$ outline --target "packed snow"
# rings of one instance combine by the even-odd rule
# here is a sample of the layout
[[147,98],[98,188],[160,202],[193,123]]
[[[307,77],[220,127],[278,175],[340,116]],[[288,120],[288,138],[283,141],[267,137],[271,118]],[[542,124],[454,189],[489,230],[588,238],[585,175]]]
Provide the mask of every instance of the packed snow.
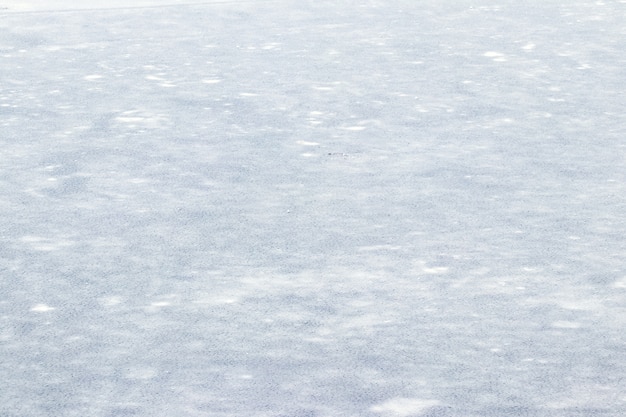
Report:
[[0,0],[0,218],[0,416],[53,416],[480,417],[491,416],[578,417],[626,415],[626,266],[626,156],[624,82],[626,74],[626,1],[525,2],[369,0],[347,1]]

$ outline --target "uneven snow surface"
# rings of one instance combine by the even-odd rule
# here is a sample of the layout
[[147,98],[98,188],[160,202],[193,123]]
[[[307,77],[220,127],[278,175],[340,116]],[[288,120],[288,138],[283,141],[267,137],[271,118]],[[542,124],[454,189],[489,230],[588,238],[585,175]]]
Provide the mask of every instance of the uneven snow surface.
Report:
[[219,417],[623,417],[626,413],[626,1],[329,1],[31,1],[0,0],[0,417],[214,416]]

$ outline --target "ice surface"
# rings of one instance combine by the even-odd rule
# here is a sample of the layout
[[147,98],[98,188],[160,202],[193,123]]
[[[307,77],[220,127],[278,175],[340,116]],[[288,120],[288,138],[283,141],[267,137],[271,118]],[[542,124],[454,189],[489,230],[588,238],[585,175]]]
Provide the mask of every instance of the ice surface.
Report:
[[474,417],[495,416],[577,417],[625,415],[626,236],[626,104],[623,92],[626,63],[626,2],[571,1],[567,2],[314,1],[218,2],[163,1],[97,2],[0,1],[0,272],[0,416],[370,416]]

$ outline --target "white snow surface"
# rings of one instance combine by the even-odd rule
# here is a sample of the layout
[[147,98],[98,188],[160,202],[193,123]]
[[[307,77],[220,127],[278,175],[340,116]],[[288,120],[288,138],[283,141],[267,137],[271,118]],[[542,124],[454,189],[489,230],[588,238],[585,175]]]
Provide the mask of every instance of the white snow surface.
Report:
[[626,267],[626,100],[626,1],[376,1],[92,1],[0,0],[0,415],[9,417],[80,416],[227,416],[616,417],[626,415]]
[[[224,0],[122,0],[17,0],[2,0],[0,3],[0,11],[9,12],[51,12],[85,10],[110,9],[125,9],[181,6],[196,4],[203,4],[208,5],[212,4],[239,3],[243,2]],[[265,1],[272,1],[270,0],[259,0],[258,3]]]

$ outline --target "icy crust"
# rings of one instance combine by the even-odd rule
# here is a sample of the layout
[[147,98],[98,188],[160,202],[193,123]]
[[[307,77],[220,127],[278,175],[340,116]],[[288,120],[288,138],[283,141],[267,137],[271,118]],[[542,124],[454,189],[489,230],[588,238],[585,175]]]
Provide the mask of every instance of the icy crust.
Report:
[[186,7],[0,14],[0,219],[0,416],[264,416],[577,417],[626,415],[625,367],[626,275],[623,268],[626,205],[623,79],[625,2],[579,2],[481,5],[472,2],[329,2],[205,3]]

